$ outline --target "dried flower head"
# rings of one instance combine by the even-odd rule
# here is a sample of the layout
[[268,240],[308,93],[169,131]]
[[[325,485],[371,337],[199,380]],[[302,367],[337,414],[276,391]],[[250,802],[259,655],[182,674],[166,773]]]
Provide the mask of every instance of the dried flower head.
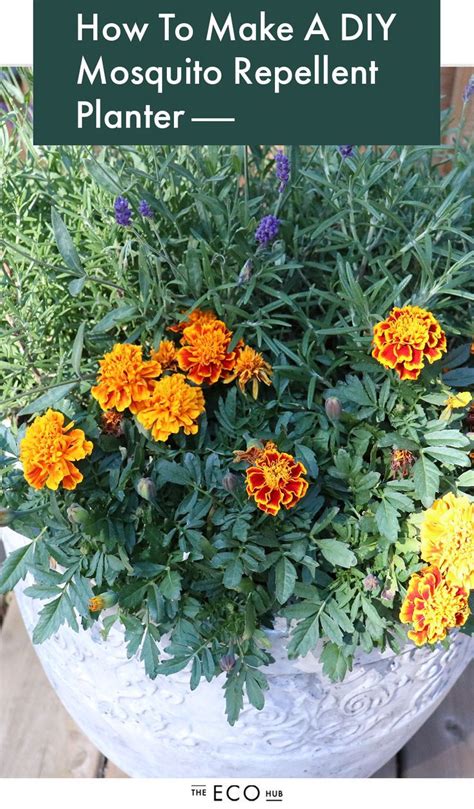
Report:
[[178,433],[182,429],[186,435],[194,434],[198,432],[197,420],[205,408],[204,396],[200,388],[189,385],[182,374],[174,374],[166,377],[155,383],[153,391],[146,402],[142,402],[136,419],[150,432],[156,441],[166,441],[170,435]]
[[364,578],[363,583],[364,589],[367,591],[373,591],[379,587],[380,583],[378,579],[374,574],[370,573]]
[[177,357],[177,349],[173,342],[165,339],[161,341],[158,347],[151,355],[151,359],[157,362],[161,365],[163,372],[169,370],[177,370],[178,366]]
[[81,460],[92,453],[93,447],[92,442],[86,440],[84,432],[80,429],[73,429],[74,422],[64,425],[65,418],[63,414],[48,408],[46,414],[36,417],[34,421],[27,429],[20,446],[20,459],[23,465],[24,476],[28,483],[35,489],[41,489],[46,487],[55,491],[61,483],[65,489],[72,490],[83,480],[83,476],[73,462]]
[[393,449],[391,455],[391,461],[390,465],[391,467],[392,477],[395,478],[399,475],[403,478],[408,476],[412,467],[415,462],[415,457],[413,453],[408,450],[397,449]]
[[237,379],[238,386],[242,393],[246,393],[246,385],[251,382],[252,384],[252,395],[254,399],[258,399],[259,385],[260,381],[267,386],[271,385],[272,367],[264,359],[261,353],[257,352],[249,346],[245,346],[238,354],[232,374],[228,378],[224,380],[226,384],[231,382]]
[[118,224],[124,227],[130,226],[132,219],[132,211],[130,207],[129,203],[127,199],[121,196],[119,196],[115,201],[114,205],[115,219]]
[[421,528],[421,556],[425,561],[438,567],[443,575],[450,584],[469,589],[474,589],[474,503],[468,500],[467,496],[457,496],[452,493],[447,493],[443,498],[436,500],[430,508],[425,511]]
[[237,450],[233,451],[234,458],[233,461],[236,464],[243,462],[253,465],[263,450],[263,442],[257,442],[257,443],[249,445],[245,451]]
[[255,238],[261,245],[266,246],[275,239],[278,235],[281,222],[278,218],[272,215],[268,215],[263,217],[255,233]]
[[239,352],[241,346],[237,346],[232,352],[228,350],[232,337],[232,333],[221,320],[199,320],[184,329],[180,348],[177,356],[180,369],[186,373],[189,379],[198,384],[206,383],[213,384],[220,380],[225,379],[234,369]]
[[103,359],[99,361],[100,370],[96,386],[91,389],[92,396],[98,401],[102,409],[106,411],[115,408],[121,412],[128,408],[134,413],[140,403],[148,397],[153,389],[155,379],[161,375],[162,369],[159,363],[153,360],[147,361],[142,358],[142,347],[125,343],[115,345],[111,352],[104,355]]
[[298,501],[304,497],[308,488],[308,482],[303,476],[308,472],[301,463],[296,461],[292,455],[279,452],[274,443],[268,442],[265,447],[258,455],[253,465],[247,469],[246,478],[248,496],[254,499],[259,509],[273,516],[277,515],[281,507],[289,509],[297,505]]
[[374,326],[374,347],[371,355],[385,367],[393,369],[402,380],[409,379],[414,380],[418,378],[427,359],[430,364],[441,358],[447,349],[445,334],[436,318],[428,311],[415,306],[408,306],[401,308],[394,308],[386,319]]
[[428,643],[433,644],[444,639],[451,628],[464,625],[469,617],[468,593],[463,589],[448,583],[442,576],[440,571],[435,565],[424,569],[411,577],[407,593],[400,612],[400,621],[413,627],[408,633],[408,637],[418,646]]
[[123,414],[115,410],[107,410],[101,414],[101,425],[103,433],[113,435],[119,438],[123,433],[122,423],[123,421]]

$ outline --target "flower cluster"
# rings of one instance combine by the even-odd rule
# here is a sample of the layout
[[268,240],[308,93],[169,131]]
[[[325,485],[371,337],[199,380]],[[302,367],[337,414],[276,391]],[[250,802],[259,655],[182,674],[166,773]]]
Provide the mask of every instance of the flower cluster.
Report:
[[279,189],[279,193],[283,193],[289,181],[290,175],[290,163],[289,159],[282,150],[279,150],[275,157],[276,171],[275,171],[277,179],[280,181]]
[[132,212],[131,208],[127,199],[121,196],[119,196],[115,201],[114,205],[115,219],[117,224],[121,226],[126,227],[130,226],[132,219]]
[[278,237],[279,229],[281,223],[279,219],[273,215],[268,215],[263,217],[256,231],[255,236],[256,241],[260,243],[262,246],[266,246],[276,238]]
[[402,308],[394,308],[386,319],[375,326],[373,335],[374,347],[371,355],[385,367],[395,370],[401,380],[409,379],[416,380],[419,376],[427,359],[430,364],[440,359],[447,349],[445,334],[436,318],[428,311],[416,306],[406,306]]
[[338,145],[338,150],[341,156],[344,160],[348,158],[353,156],[354,152],[354,145],[340,145],[339,147]]
[[468,602],[469,590],[474,589],[474,503],[464,496],[457,497],[451,492],[432,504],[424,514],[421,526],[421,557],[429,566],[411,577],[406,597],[401,608],[400,619],[403,623],[411,623],[414,627],[407,634],[416,644],[433,643],[444,639],[450,629],[465,624],[470,613]]

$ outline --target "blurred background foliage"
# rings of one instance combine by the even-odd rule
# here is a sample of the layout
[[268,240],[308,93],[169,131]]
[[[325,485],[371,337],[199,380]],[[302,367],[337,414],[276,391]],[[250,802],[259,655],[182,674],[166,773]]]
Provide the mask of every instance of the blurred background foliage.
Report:
[[[3,70],[0,88],[0,268],[1,319],[0,334],[0,395],[2,416],[16,414],[29,401],[47,393],[43,406],[64,395],[63,385],[95,377],[97,358],[117,340],[139,341],[156,346],[170,324],[188,307],[213,308],[239,336],[296,369],[304,364],[308,386],[332,385],[349,370],[370,367],[371,327],[395,305],[411,303],[432,309],[449,335],[451,349],[471,339],[473,287],[473,144],[463,134],[466,105],[458,128],[449,130],[449,142],[441,147],[361,146],[344,161],[335,146],[284,147],[291,160],[291,180],[280,196],[274,170],[276,146],[132,146],[114,147],[34,146],[32,134],[32,85],[30,72]],[[254,236],[259,219],[270,212],[282,219],[280,238],[268,249],[257,248]],[[135,213],[132,226],[124,229],[114,222],[114,199],[126,195]],[[154,220],[144,220],[137,212],[142,198],[152,205]],[[473,381],[464,373],[446,380],[464,386]],[[443,114],[444,133],[449,129],[449,111]]]

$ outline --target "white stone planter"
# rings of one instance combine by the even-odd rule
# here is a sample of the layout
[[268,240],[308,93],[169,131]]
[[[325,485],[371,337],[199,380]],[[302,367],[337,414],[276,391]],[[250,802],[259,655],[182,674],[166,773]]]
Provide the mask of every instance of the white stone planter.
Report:
[[[300,661],[287,661],[284,631],[272,631],[274,664],[266,670],[271,684],[262,713],[246,707],[237,725],[231,729],[225,719],[222,689],[223,677],[190,693],[188,672],[149,681],[137,659],[127,660],[122,633],[114,628],[105,642],[100,638],[99,630],[75,633],[65,627],[43,645],[35,647],[47,675],[66,709],[98,748],[127,774],[136,777],[368,777],[386,762],[413,735],[445,696],[474,654],[471,639],[459,634],[448,650],[409,647],[398,657],[392,653],[361,655],[343,683],[333,684],[323,675],[318,660],[311,655]],[[23,595],[24,582],[15,589],[27,630],[32,633],[41,604]],[[8,553],[23,544],[25,538],[5,528],[1,534]]]

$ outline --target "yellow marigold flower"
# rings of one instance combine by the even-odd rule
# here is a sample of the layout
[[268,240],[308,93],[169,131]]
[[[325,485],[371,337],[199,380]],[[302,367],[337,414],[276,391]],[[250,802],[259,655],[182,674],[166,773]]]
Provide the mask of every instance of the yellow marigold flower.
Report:
[[178,433],[181,428],[186,435],[198,433],[198,426],[196,421],[205,408],[204,396],[200,388],[189,385],[181,373],[165,377],[156,383],[153,392],[147,401],[142,404],[137,416],[138,421],[148,430],[156,441],[166,441],[171,434]]
[[277,514],[282,506],[286,509],[296,506],[299,500],[305,496],[309,484],[302,476],[308,472],[302,464],[296,461],[292,455],[279,452],[274,443],[268,442],[263,450],[258,454],[253,465],[247,469],[246,478],[248,496],[254,499],[259,509],[273,516]]
[[472,397],[471,392],[465,391],[452,395],[448,396],[444,403],[445,407],[440,417],[443,421],[449,419],[453,409],[460,409],[465,408],[472,402]]
[[430,364],[441,358],[442,354],[447,351],[446,337],[439,323],[433,315],[428,311],[415,306],[392,309],[387,319],[375,325],[373,337],[374,347],[371,355],[385,367],[395,370],[400,379],[417,379],[427,359]]
[[466,496],[456,496],[452,493],[448,493],[443,498],[436,500],[430,508],[425,512],[421,526],[421,556],[427,562],[438,566],[449,583],[468,589],[474,588],[474,503],[470,502]]
[[205,310],[195,309],[190,313],[186,319],[174,325],[169,327],[169,330],[178,333],[183,332],[185,328],[198,322],[210,322],[218,319],[216,315],[212,310]]
[[147,361],[142,358],[142,347],[125,343],[115,345],[111,352],[107,353],[99,362],[100,370],[96,386],[91,389],[92,396],[97,400],[103,410],[109,410],[113,408],[121,412],[128,408],[134,413],[138,405],[149,396],[154,386],[154,380],[162,374],[161,364],[153,360]]
[[83,476],[73,462],[83,459],[93,451],[93,443],[86,440],[84,432],[80,429],[73,429],[75,423],[71,422],[64,427],[65,416],[61,413],[49,409],[44,415],[36,417],[33,423],[27,429],[20,446],[20,459],[23,465],[24,476],[28,483],[36,489],[48,488],[56,491],[60,483],[65,489],[72,490],[83,480]]
[[104,609],[108,609],[116,604],[118,600],[118,596],[112,591],[109,591],[93,597],[89,601],[89,610],[92,612],[98,612]]
[[433,644],[444,639],[451,628],[462,626],[466,623],[470,613],[468,602],[468,593],[463,589],[449,583],[443,578],[439,569],[435,565],[424,569],[411,577],[407,593],[400,612],[400,622],[413,625],[413,629],[408,632],[408,636],[418,647],[427,643]]
[[174,343],[170,340],[162,340],[157,350],[151,354],[151,359],[157,362],[161,365],[162,371],[173,370],[177,370],[177,349]]
[[252,381],[252,395],[255,400],[258,397],[259,383],[263,382],[266,386],[271,384],[272,367],[264,359],[262,355],[249,346],[245,346],[239,353],[231,376],[224,380],[226,384],[231,382],[237,379],[237,383],[242,393],[246,393],[245,388],[248,383]]
[[229,353],[228,348],[232,338],[232,333],[222,321],[215,319],[211,321],[198,320],[194,325],[185,327],[181,341],[182,345],[177,356],[180,369],[186,373],[189,379],[199,385],[203,383],[213,384],[222,379],[226,378],[233,370],[240,350],[240,345]]

